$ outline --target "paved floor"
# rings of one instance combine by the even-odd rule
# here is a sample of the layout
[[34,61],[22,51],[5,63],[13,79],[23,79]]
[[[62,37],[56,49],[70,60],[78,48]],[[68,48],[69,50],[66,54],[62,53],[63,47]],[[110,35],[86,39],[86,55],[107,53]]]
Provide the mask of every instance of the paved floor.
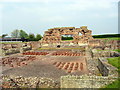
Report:
[[[18,75],[27,77],[31,76],[42,77],[46,77],[51,78],[57,80],[61,79],[60,78],[60,76],[68,75],[69,74],[78,75],[87,74],[88,72],[86,61],[84,57],[76,56],[71,57],[69,56],[53,56],[49,55],[45,56],[37,56],[37,60],[31,62],[27,65],[19,67],[14,68],[10,68],[4,69],[5,68],[7,67],[3,67],[3,73],[2,71],[3,75]],[[68,73],[64,70],[59,69],[52,64],[55,62],[82,62],[84,67],[85,68],[81,71],[77,71],[72,73]]]

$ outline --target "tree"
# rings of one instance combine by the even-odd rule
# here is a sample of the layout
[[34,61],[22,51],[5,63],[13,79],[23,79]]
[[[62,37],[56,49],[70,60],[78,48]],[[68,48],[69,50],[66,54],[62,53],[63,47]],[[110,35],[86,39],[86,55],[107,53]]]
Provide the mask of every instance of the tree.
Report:
[[19,34],[20,38],[28,38],[28,35],[25,31],[21,30],[20,30]]
[[9,35],[7,34],[3,34],[1,37],[3,38]]
[[29,34],[28,39],[30,41],[35,41],[35,35],[33,34]]
[[21,32],[17,29],[12,32],[11,33],[11,37],[15,38],[19,38],[20,37],[19,32]]
[[11,33],[11,37],[18,38],[28,38],[28,34],[23,30],[19,30],[17,29],[12,32]]
[[41,40],[42,36],[39,34],[37,34],[36,37],[36,41],[37,41]]

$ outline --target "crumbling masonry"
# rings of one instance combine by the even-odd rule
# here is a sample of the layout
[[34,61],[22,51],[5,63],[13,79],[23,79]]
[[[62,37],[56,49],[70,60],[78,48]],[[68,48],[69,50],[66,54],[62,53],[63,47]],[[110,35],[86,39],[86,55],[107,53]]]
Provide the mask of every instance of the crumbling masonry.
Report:
[[[73,37],[73,41],[72,42],[76,44],[81,43],[88,43],[88,41],[93,39],[92,34],[91,36],[92,31],[87,29],[87,26],[83,26],[79,28],[71,27],[67,27],[53,28],[47,30],[49,31],[45,31],[45,33],[41,41],[43,43],[48,43],[46,44],[53,43],[60,43],[62,40],[61,41],[62,35],[72,35]],[[80,37],[79,33],[82,34]]]

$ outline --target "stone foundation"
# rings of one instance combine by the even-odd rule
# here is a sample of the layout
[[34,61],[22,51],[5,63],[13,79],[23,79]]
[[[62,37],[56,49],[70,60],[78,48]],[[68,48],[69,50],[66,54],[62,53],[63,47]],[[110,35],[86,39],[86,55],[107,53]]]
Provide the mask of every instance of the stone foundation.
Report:
[[21,43],[17,44],[1,44],[1,56],[9,55],[19,53],[23,53],[24,52],[32,49],[32,47],[30,43]]
[[63,88],[63,89],[64,90],[64,88],[100,88],[104,87],[106,85],[111,83],[117,79],[117,77],[110,77],[96,76],[89,76],[85,75],[79,76],[73,76],[67,75],[69,76],[62,76],[61,79],[60,84],[61,82],[61,88]]

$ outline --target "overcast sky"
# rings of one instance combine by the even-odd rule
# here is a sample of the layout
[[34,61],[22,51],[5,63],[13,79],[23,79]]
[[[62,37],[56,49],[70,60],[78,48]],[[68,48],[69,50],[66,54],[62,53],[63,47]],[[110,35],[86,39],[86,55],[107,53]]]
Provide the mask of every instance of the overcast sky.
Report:
[[36,34],[38,33],[43,34],[47,29],[55,27],[76,27],[78,28],[82,26],[88,26],[88,29],[93,31],[93,34],[101,34],[114,33],[118,33],[118,1],[120,0],[0,0],[0,28],[1,32],[0,36],[2,33],[6,33],[10,34],[13,30],[17,29],[21,29],[26,31],[28,33],[32,33]]

